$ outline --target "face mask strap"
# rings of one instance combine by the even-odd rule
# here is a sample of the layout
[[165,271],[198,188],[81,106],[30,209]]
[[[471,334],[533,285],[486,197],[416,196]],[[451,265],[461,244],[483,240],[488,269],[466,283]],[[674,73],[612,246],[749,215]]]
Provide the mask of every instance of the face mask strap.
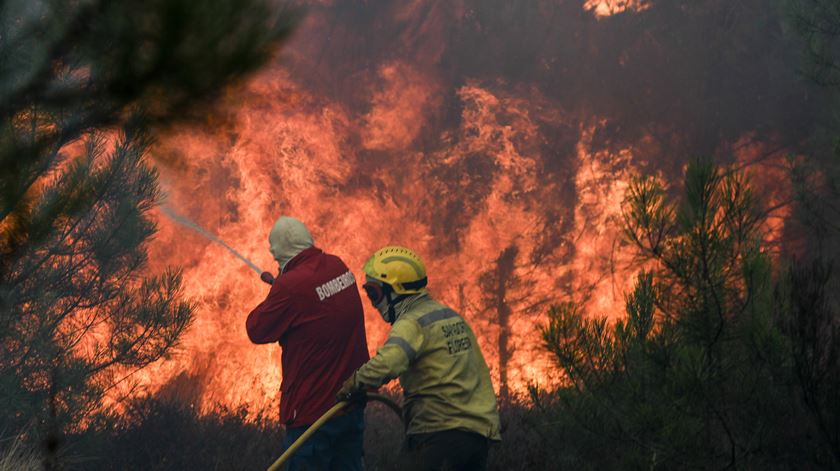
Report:
[[392,298],[391,296],[391,292],[387,292],[388,310],[388,319],[385,320],[392,325],[396,319],[395,306],[404,300],[414,295],[411,294],[402,294]]
[[395,303],[391,296],[391,292],[390,291],[385,294],[388,306],[386,322],[390,324],[394,323],[396,319],[395,307]]

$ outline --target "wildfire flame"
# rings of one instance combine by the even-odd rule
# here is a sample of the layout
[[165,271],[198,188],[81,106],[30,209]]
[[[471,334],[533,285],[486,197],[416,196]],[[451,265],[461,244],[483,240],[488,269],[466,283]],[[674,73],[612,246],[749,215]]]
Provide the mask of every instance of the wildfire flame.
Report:
[[[286,54],[293,67],[268,69],[226,100],[225,112],[200,126],[178,130],[164,139],[154,152],[171,207],[201,224],[265,270],[277,271],[268,251],[267,234],[276,217],[284,214],[298,217],[308,225],[318,246],[343,258],[360,280],[362,263],[376,248],[398,243],[415,249],[428,265],[430,292],[465,316],[477,332],[498,389],[502,376],[512,391],[523,391],[529,383],[556,384],[557,372],[541,349],[539,329],[550,303],[568,299],[583,301],[589,313],[615,317],[623,314],[624,293],[631,287],[634,271],[621,247],[619,216],[629,176],[647,164],[638,160],[632,143],[619,151],[596,148],[592,136],[609,124],[595,116],[574,116],[534,86],[511,84],[496,78],[449,79],[436,67],[444,45],[444,8],[417,1],[396,8],[394,22],[424,18],[397,39],[412,57],[390,57],[353,74],[330,93],[323,70],[339,75],[353,69],[340,64],[324,65],[314,44],[339,44],[344,33],[331,6],[313,9]],[[185,381],[191,385],[190,398],[205,410],[218,405],[247,408],[253,415],[276,407],[281,376],[278,347],[250,345],[244,330],[245,315],[269,292],[252,270],[218,245],[162,217],[159,232],[150,248],[151,270],[174,264],[183,266],[186,294],[198,303],[196,320],[176,353],[136,375],[135,380],[153,391]],[[644,2],[590,1],[584,6],[598,16],[645,9]],[[366,304],[365,318],[371,352],[385,340],[389,326]],[[556,155],[557,134],[576,143],[570,156]],[[358,51],[347,49],[348,61],[363,60]]]
[[587,10],[591,11],[598,17],[610,16],[627,11],[641,11],[650,7],[647,2],[636,0],[587,0],[584,6]]

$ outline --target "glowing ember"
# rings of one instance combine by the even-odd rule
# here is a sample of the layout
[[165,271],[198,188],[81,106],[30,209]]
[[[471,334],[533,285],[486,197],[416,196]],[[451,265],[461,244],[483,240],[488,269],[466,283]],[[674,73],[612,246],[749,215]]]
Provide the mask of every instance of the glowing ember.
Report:
[[650,7],[644,0],[587,0],[583,7],[592,12],[598,17],[610,16],[627,11],[641,11]]

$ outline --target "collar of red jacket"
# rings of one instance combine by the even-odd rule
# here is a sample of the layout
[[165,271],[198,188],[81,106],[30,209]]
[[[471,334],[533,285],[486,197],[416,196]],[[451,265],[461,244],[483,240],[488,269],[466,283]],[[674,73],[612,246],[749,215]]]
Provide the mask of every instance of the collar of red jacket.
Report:
[[316,255],[322,253],[322,250],[314,246],[312,246],[302,251],[289,260],[286,264],[283,270],[283,273],[287,273],[295,267],[303,263],[307,260]]

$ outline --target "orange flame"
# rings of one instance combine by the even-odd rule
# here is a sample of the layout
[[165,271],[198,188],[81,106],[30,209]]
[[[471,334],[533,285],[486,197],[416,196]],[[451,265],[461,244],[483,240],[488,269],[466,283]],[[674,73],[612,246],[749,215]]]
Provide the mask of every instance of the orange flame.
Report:
[[598,17],[603,17],[610,16],[627,11],[642,11],[649,8],[649,4],[643,0],[588,0],[584,5],[585,10],[591,11]]
[[[436,90],[411,77],[409,67],[396,62],[379,70],[385,87],[372,95],[372,106],[356,128],[350,112],[341,105],[306,93],[282,72],[266,73],[249,88],[245,105],[233,111],[229,126],[184,130],[160,145],[161,155],[182,154],[179,166],[163,167],[162,174],[171,205],[194,218],[265,269],[273,269],[265,238],[275,218],[284,213],[298,216],[310,226],[318,245],[343,257],[357,274],[365,258],[380,246],[395,242],[415,248],[428,262],[431,292],[466,315],[479,334],[482,348],[498,379],[498,327],[481,282],[504,249],[515,244],[519,251],[512,277],[518,280],[511,297],[509,384],[514,391],[522,391],[529,382],[554,383],[557,379],[547,357],[541,352],[538,329],[549,303],[590,292],[589,304],[601,314],[618,315],[627,278],[612,254],[618,236],[617,217],[632,156],[629,151],[616,155],[588,150],[594,127],[581,131],[573,186],[579,199],[571,212],[559,197],[561,182],[547,176],[541,145],[540,123],[567,127],[562,114],[534,90],[523,96],[506,94],[472,82],[456,91],[463,107],[460,127],[441,136],[447,145],[432,153],[402,151],[417,138],[423,105],[437,100]],[[218,403],[232,407],[245,405],[254,413],[275,406],[280,377],[278,347],[250,345],[244,332],[244,316],[268,291],[251,271],[218,246],[162,218],[159,233],[151,252],[155,265],[183,264],[186,292],[199,303],[197,318],[178,353],[139,374],[140,381],[154,390],[184,372],[201,375],[200,405],[206,409]],[[571,218],[569,247],[545,250],[540,241],[553,226],[564,223],[556,218]],[[366,319],[371,348],[383,343],[388,328],[368,305]],[[447,213],[434,206],[437,200],[455,206],[453,220],[438,221]],[[292,98],[278,102],[272,98],[278,94]],[[414,112],[400,112],[407,102]],[[470,191],[482,193],[479,199],[472,198]],[[455,175],[439,175],[454,168]],[[375,154],[389,150],[388,158]]]
[[[365,258],[382,245],[399,244],[414,248],[427,263],[432,294],[461,312],[472,324],[498,384],[504,366],[510,389],[521,392],[532,381],[548,386],[560,380],[547,355],[542,352],[539,331],[550,303],[572,298],[583,302],[590,313],[615,317],[623,314],[623,298],[634,278],[627,254],[621,250],[619,216],[628,177],[639,166],[632,147],[614,153],[596,148],[592,137],[608,123],[591,116],[581,122],[534,87],[512,85],[496,80],[464,79],[451,86],[433,66],[440,56],[444,28],[433,20],[443,6],[429,7],[417,33],[429,41],[399,37],[413,57],[390,58],[371,68],[370,76],[353,76],[353,97],[339,99],[308,84],[322,69],[306,36],[327,31],[338,42],[342,32],[321,15],[310,15],[289,52],[311,67],[309,75],[271,68],[226,100],[225,114],[201,126],[179,130],[162,141],[155,152],[171,207],[193,219],[266,270],[277,270],[268,252],[267,233],[280,214],[296,216],[308,225],[318,246],[343,258],[358,277]],[[162,218],[158,236],[150,248],[151,270],[177,264],[184,267],[186,293],[198,303],[195,322],[176,353],[134,376],[152,392],[187,378],[197,378],[193,399],[201,408],[246,406],[253,415],[276,407],[281,376],[278,347],[250,345],[244,330],[245,316],[269,291],[249,268],[206,239]],[[502,254],[511,247],[517,248],[502,301],[512,312],[508,325],[501,326],[488,283]],[[370,349],[383,343],[388,329],[370,306],[364,306]],[[643,10],[643,2],[587,2],[596,15],[628,9]],[[570,155],[556,155],[551,143],[559,133],[577,142]],[[401,6],[394,21],[402,22],[417,12],[422,1]],[[499,335],[502,328],[508,331],[507,353],[500,351]],[[440,109],[457,105],[455,112]]]

